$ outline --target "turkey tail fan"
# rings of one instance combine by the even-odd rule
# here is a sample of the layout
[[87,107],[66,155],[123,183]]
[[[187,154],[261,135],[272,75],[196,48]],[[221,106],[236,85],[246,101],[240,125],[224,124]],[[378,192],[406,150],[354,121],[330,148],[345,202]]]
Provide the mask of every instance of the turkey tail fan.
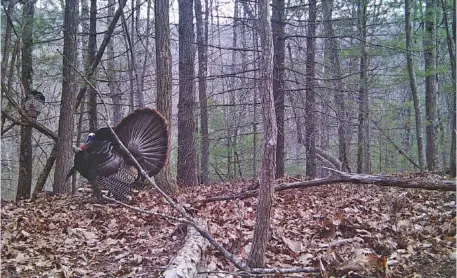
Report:
[[119,138],[122,142],[137,160],[147,173],[151,176],[158,174],[165,164],[167,159],[168,147],[168,128],[166,120],[160,113],[155,110],[147,108],[137,109],[126,117],[115,127],[115,131]]

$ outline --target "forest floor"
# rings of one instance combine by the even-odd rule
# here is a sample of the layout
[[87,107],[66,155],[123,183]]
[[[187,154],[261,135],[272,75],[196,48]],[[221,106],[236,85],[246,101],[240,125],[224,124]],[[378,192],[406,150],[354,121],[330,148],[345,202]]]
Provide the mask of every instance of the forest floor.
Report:
[[[278,268],[311,266],[325,269],[329,277],[341,277],[351,271],[374,277],[456,277],[456,192],[445,192],[381,187],[369,185],[335,184],[304,189],[295,189],[283,191],[276,194],[271,233],[266,256],[267,267]],[[173,223],[155,216],[143,214],[115,204],[102,205],[88,201],[89,197],[42,197],[33,202],[2,202],[1,215],[1,277],[158,277],[167,267],[170,260],[184,243],[185,231],[179,223]],[[202,204],[194,202],[209,197],[239,193],[250,186],[250,182],[217,183],[216,184],[190,189],[176,197],[177,202],[194,207],[198,216],[209,221],[210,232],[231,252],[246,260],[253,234],[257,197],[240,200],[211,202]],[[135,199],[140,207],[153,211],[178,216],[155,192],[144,190],[136,194]],[[236,268],[211,247],[207,258],[209,271],[236,273]],[[326,274],[301,274],[286,276],[309,277],[322,277]],[[280,182],[298,181],[290,177]],[[431,178],[429,174],[412,178]]]

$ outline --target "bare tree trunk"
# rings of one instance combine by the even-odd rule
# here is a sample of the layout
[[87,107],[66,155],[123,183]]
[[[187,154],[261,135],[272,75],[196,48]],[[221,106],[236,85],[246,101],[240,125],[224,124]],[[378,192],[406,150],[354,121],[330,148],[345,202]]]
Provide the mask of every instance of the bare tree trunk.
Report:
[[1,80],[2,87],[5,81],[9,58],[10,51],[11,47],[11,42],[12,28],[13,24],[11,16],[14,8],[15,1],[8,1],[8,6],[5,10],[6,24],[5,30],[3,38],[4,38],[3,45],[2,55],[1,68],[1,72],[0,76]]
[[[252,167],[253,175],[253,179],[257,179],[258,176],[257,171],[257,162],[258,144],[257,135],[258,131],[257,114],[257,105],[256,105],[258,97],[258,91],[257,89],[254,90],[253,99],[254,106],[253,109],[253,161]],[[254,29],[253,34],[254,32],[253,36],[255,40],[254,43],[254,49],[258,50],[257,37],[257,33]],[[255,80],[257,80],[257,72],[255,72],[254,75]],[[255,53],[253,57],[256,57]],[[253,81],[256,83],[259,81]],[[258,86],[255,86],[255,88],[258,88]]]
[[235,0],[234,7],[233,19],[232,34],[232,47],[234,50],[232,51],[231,70],[233,77],[228,79],[230,92],[229,95],[229,104],[226,108],[226,121],[227,129],[226,127],[227,137],[227,175],[229,180],[232,180],[236,178],[236,158],[235,160],[236,145],[237,123],[233,120],[236,114],[236,79],[236,73],[238,69],[237,64],[237,51],[235,50],[238,46],[239,5],[239,1]]
[[339,159],[342,163],[342,170],[344,171],[351,172],[348,159],[349,147],[347,132],[349,132],[349,119],[344,98],[344,85],[342,79],[343,79],[340,61],[338,51],[339,47],[334,34],[332,22],[332,10],[333,0],[323,0],[322,4],[324,16],[324,29],[329,41],[329,47],[330,65],[332,69],[332,77],[334,81],[335,93],[334,97],[337,108],[336,115],[338,119],[338,130],[339,152]]
[[[85,115],[88,117],[88,113],[89,109],[87,109],[86,104],[87,98],[85,94],[81,100],[81,105],[78,107],[79,111],[77,127],[76,134],[76,145],[79,146],[81,140]],[[89,22],[90,16],[90,11],[89,6],[87,0],[81,0],[81,15],[78,21],[82,28],[82,34],[89,34],[90,26]],[[81,60],[82,58],[85,74],[89,70],[88,67],[90,67],[89,54],[89,35],[83,35],[78,37],[80,41],[81,45]],[[75,194],[77,189],[77,180],[78,173],[74,173],[72,177],[71,190],[71,194]],[[57,159],[51,155],[48,159],[46,168],[49,164],[52,168],[52,163]],[[34,193],[35,194],[39,193],[42,189],[35,188]],[[44,178],[46,174],[45,168],[41,174]],[[54,153],[57,149],[57,143],[53,149]],[[84,82],[84,78],[80,78],[81,82]],[[76,76],[76,80],[79,80],[78,76]]]
[[203,21],[203,16],[201,0],[195,0],[195,8],[197,33],[198,55],[198,74],[200,114],[200,122],[201,140],[200,144],[201,152],[200,158],[201,164],[201,184],[209,184],[209,146],[208,123],[208,116],[206,84],[207,68],[207,54],[208,34],[208,0],[205,0],[205,21]]
[[361,55],[360,60],[360,79],[359,94],[358,137],[357,169],[357,173],[371,173],[370,160],[370,148],[369,125],[369,102],[368,79],[367,75],[368,67],[368,56],[366,48],[367,30],[367,0],[358,0],[357,10],[358,14],[358,18],[357,22],[359,34]]
[[[134,80],[133,69],[130,57],[131,53],[127,48],[127,53],[126,55],[128,67],[129,85],[129,113],[133,112],[135,108],[135,101],[134,103],[135,95],[135,87]],[[123,25],[124,31],[124,40],[126,41],[126,45],[128,45],[126,34],[128,34],[128,28],[124,16],[122,16]]]
[[66,181],[66,177],[72,166],[73,161],[72,142],[74,130],[74,112],[76,87],[75,84],[75,72],[71,65],[76,62],[77,28],[77,22],[75,10],[77,6],[77,0],[65,0],[64,28],[63,67],[62,94],[57,144],[57,157],[55,167],[53,193],[64,193],[69,192],[70,187]]
[[272,89],[273,73],[273,68],[272,36],[270,26],[268,0],[259,0],[258,4],[259,10],[259,30],[261,46],[261,52],[259,61],[260,77],[259,89],[261,94],[262,102],[262,109],[264,132],[262,162],[262,166],[260,180],[260,188],[253,242],[248,261],[249,266],[254,267],[263,267],[266,248],[269,236],[270,226],[270,221],[273,207],[274,197],[274,183],[277,130],[276,118],[274,104],[274,98]]
[[[156,51],[157,95],[156,99],[158,112],[164,116],[168,122],[169,127],[168,140],[169,146],[171,146],[171,142],[172,106],[172,64],[170,45],[169,3],[169,0],[154,0],[155,6],[155,33]],[[158,186],[167,193],[174,193],[176,190],[176,186],[171,176],[169,158],[165,166],[158,175],[156,179]],[[170,156],[171,148],[168,148],[168,157]]]
[[436,70],[435,60],[436,58],[436,48],[435,44],[436,34],[435,26],[436,18],[436,0],[426,0],[425,20],[424,47],[425,71],[425,89],[426,115],[426,133],[427,139],[426,148],[427,166],[428,170],[435,170],[437,165],[437,147],[436,140],[437,118],[437,94],[435,78]]
[[[29,94],[32,90],[32,83],[33,65],[32,61],[33,41],[33,22],[35,7],[35,0],[30,0],[23,5],[23,12],[22,45],[23,43],[22,51],[21,82],[25,92],[25,94]],[[32,127],[29,125],[22,125],[21,128],[20,151],[19,161],[18,184],[16,200],[26,198],[26,199],[30,198],[31,190],[33,164],[32,147]],[[24,118],[22,122],[26,122]]]
[[[80,107],[79,106],[79,111],[77,127],[76,136],[76,146],[79,146],[81,142],[83,123],[84,116],[85,110],[85,97],[83,97],[82,103]],[[71,192],[73,196],[76,192],[77,188],[77,174],[79,174],[75,172],[72,177]],[[48,158],[48,162],[47,163],[54,163],[56,154],[55,156],[55,153],[53,158],[52,159],[52,155]],[[53,150],[54,152],[56,148],[54,146]],[[43,173],[45,173],[45,170],[43,170]],[[52,164],[51,165],[52,168]]]
[[[141,91],[140,90],[140,79],[138,74],[137,65],[137,58],[136,56],[138,52],[136,51],[135,42],[135,14],[134,9],[135,11],[135,5],[136,1],[135,0],[131,0],[131,26],[130,37],[128,32],[126,32],[126,36],[129,46],[129,50],[131,54],[131,63],[134,75],[135,75],[136,87],[135,85],[136,91],[135,89],[136,96],[138,103],[137,107],[144,107],[145,105],[143,92]],[[140,8],[138,5],[137,9],[138,9],[137,13],[138,13]]]
[[[457,134],[456,115],[456,94],[453,92],[451,101],[452,101],[451,105],[453,108],[453,112],[451,115],[451,129],[452,127],[451,134],[452,132],[451,141],[451,151],[450,157],[451,155],[450,161],[451,175],[452,177],[456,177],[456,153],[457,143],[456,132]],[[456,15],[457,11],[456,10],[456,2],[455,0],[453,1],[452,18],[452,28],[453,42],[454,48],[456,45]],[[456,87],[455,80],[454,78],[454,91],[455,93]],[[455,61],[454,64],[455,66]],[[455,74],[454,77],[455,78]]]
[[[88,74],[97,51],[97,32],[96,28],[97,24],[97,0],[91,0],[90,3],[89,33],[88,47],[88,52],[86,64],[86,76],[90,77],[88,79],[91,83],[91,84],[95,86],[97,79],[97,71],[96,69],[92,75]],[[89,98],[88,106],[89,124],[89,132],[95,132],[98,128],[97,102],[97,95],[95,90],[90,86],[88,90]]]
[[[8,81],[6,85],[3,83],[0,84],[1,88],[8,88],[6,92],[7,96],[7,97],[12,95],[12,86],[13,82],[14,68],[18,54],[19,50],[19,40],[17,40],[14,46],[8,71],[8,73],[4,72],[1,73],[3,79],[3,75],[8,76]],[[6,109],[2,109],[3,112],[3,110],[7,111],[12,105],[11,101],[8,99],[9,100],[7,104]],[[2,135],[5,130],[3,129],[5,121],[5,117],[2,117]],[[5,59],[5,56],[1,58]],[[3,98],[2,98],[2,104],[3,102]]]
[[456,73],[455,40],[455,19],[456,15],[455,0],[453,0],[453,8],[451,11],[452,17],[452,21],[453,35],[451,36],[449,29],[447,13],[447,0],[441,0],[442,7],[444,20],[446,32],[446,36],[452,72],[453,90],[451,94],[450,109],[451,107],[451,140],[450,163],[450,173],[452,177],[456,177],[456,92]]
[[[39,176],[37,180],[36,185],[33,191],[31,198],[32,201],[36,198],[37,194],[41,192],[45,184],[50,172],[51,171],[57,156],[57,145],[55,144]],[[72,185],[72,189],[73,191],[73,187]]]
[[130,38],[128,25],[125,16],[123,12],[122,12],[121,16],[122,24],[124,32],[124,36],[123,36],[126,46],[127,44],[126,55],[128,67],[129,85],[130,90],[129,91],[129,113],[132,113],[136,107],[135,102],[135,97],[137,94],[135,90],[135,80],[137,80],[136,76],[136,72],[135,68],[133,55],[132,44]]
[[195,126],[193,113],[194,113],[194,50],[193,0],[179,0],[179,92],[178,115],[178,152],[177,179],[178,185],[182,186],[186,185],[190,186],[194,186],[198,184],[196,164],[196,153]]
[[[129,67],[129,73],[130,81],[129,79],[131,94],[131,111],[135,107],[144,107],[144,96],[142,91],[139,91],[139,78],[137,70],[136,59],[136,52],[134,42],[134,29],[135,23],[134,16],[134,12],[132,12],[132,21],[131,26],[131,31],[129,31],[128,25],[124,13],[122,13],[122,21],[124,29],[125,39],[127,43],[128,47],[128,51],[129,55],[127,55]],[[134,6],[134,0],[132,0],[132,11],[135,7]],[[136,106],[134,100],[136,96],[137,102]]]
[[309,0],[309,13],[307,42],[306,57],[306,98],[305,107],[306,123],[305,137],[306,159],[306,175],[313,178],[316,178],[316,130],[315,126],[316,122],[316,105],[314,87],[315,89],[315,50],[316,48],[315,43],[316,25],[315,20],[316,22],[317,9],[315,0]]
[[273,90],[275,102],[275,109],[278,132],[277,137],[276,162],[276,168],[275,177],[280,178],[284,176],[284,119],[285,107],[284,103],[285,99],[284,84],[285,46],[285,36],[284,32],[285,24],[285,0],[273,0],[272,11],[272,28],[274,52],[273,61]]
[[[13,24],[11,17],[13,10],[15,2],[9,0],[8,5],[5,9],[6,25],[4,37],[1,66],[0,77],[0,86],[4,87],[6,86],[5,81],[8,75],[7,71],[9,58],[10,55],[11,43],[12,28]],[[5,117],[1,117],[1,134],[3,135],[5,131],[4,127],[6,119]],[[2,111],[8,110],[11,104],[9,102],[6,106],[2,106]],[[12,59],[12,64],[14,64],[14,59]],[[11,82],[11,78],[9,78],[9,83]],[[12,88],[9,85],[8,88]]]
[[421,171],[425,171],[425,158],[423,136],[422,129],[422,120],[421,111],[416,79],[412,54],[411,52],[413,47],[412,42],[411,19],[411,4],[410,0],[405,0],[405,26],[406,46],[407,50],[406,52],[407,66],[411,91],[413,102],[415,114],[416,134],[417,142],[417,146],[419,165]]
[[[253,144],[252,148],[253,156],[252,171],[253,175],[253,179],[256,180],[258,176],[257,169],[258,142],[257,135],[258,131],[257,114],[257,109],[258,89],[257,91],[258,85],[258,71],[255,71],[253,75],[254,75],[254,87],[255,87],[253,95],[253,118],[252,122],[253,138]],[[259,50],[258,41],[258,33],[256,29],[253,29],[252,34],[253,47],[256,51]],[[254,60],[257,60],[257,52],[253,53]],[[246,18],[247,11],[245,11],[245,16]]]
[[[121,120],[123,115],[122,114],[122,108],[121,104],[122,100],[121,96],[122,94],[119,87],[118,83],[116,82],[117,76],[115,69],[114,62],[114,37],[109,42],[107,51],[108,61],[107,60],[108,85],[110,93],[110,97],[112,100],[113,108],[112,106],[113,112],[113,116],[112,120],[114,125],[118,124]],[[111,22],[113,18],[115,9],[115,0],[108,0],[108,21]]]
[[[84,68],[84,71],[86,71],[88,61],[88,52],[89,36],[85,34],[89,34],[89,22],[90,14],[89,9],[88,0],[80,0],[81,6],[81,14],[79,19],[77,23],[81,25],[81,29],[82,34],[84,34],[78,37],[78,43],[81,43],[81,55]],[[87,99],[84,94],[84,102]]]
[[[144,51],[145,53],[143,59],[143,63],[141,72],[141,76],[139,77],[138,86],[138,90],[143,98],[143,103],[144,101],[144,84],[146,72],[147,68],[148,70],[149,58],[149,54],[148,50],[150,47],[150,35],[151,29],[152,29],[150,25],[152,20],[151,19],[150,13],[152,4],[152,0],[147,0],[147,12],[146,21],[147,19],[146,28],[146,41],[144,47]],[[138,26],[138,22],[140,18],[140,8],[137,9],[136,25]],[[137,6],[141,5],[138,2],[139,0],[137,2]],[[153,19],[156,20],[156,18]]]

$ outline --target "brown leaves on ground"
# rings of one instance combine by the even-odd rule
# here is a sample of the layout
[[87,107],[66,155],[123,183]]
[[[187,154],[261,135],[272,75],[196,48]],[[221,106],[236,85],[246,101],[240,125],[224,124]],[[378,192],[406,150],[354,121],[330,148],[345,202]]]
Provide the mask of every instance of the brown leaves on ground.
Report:
[[[72,198],[54,197],[46,197],[34,202],[4,203],[1,210],[2,224],[2,260],[1,271],[2,277],[31,277],[35,275],[42,277],[152,277],[159,275],[167,265],[170,257],[174,255],[182,243],[182,236],[171,236],[178,223],[171,223],[149,215],[140,214],[115,204],[98,205],[86,202],[91,198],[76,197]],[[143,207],[148,208],[153,211],[168,212],[172,211],[155,195],[142,193],[138,197]]]
[[[271,234],[267,254],[267,266],[279,268],[312,266],[320,268],[321,262],[329,275],[340,277],[351,272],[376,277],[455,277],[455,244],[456,222],[455,193],[381,187],[365,185],[339,184],[310,188],[303,190],[297,189],[285,191],[276,194]],[[202,204],[200,208],[200,216],[209,219],[211,232],[231,251],[246,259],[249,253],[250,244],[255,223],[256,197],[244,200],[226,201]],[[202,199],[219,195],[233,195],[250,186],[250,183],[226,183],[198,189],[193,193],[189,193],[189,200]],[[216,257],[209,265],[215,269],[236,270],[223,259]],[[297,277],[318,277],[318,275],[298,274]]]
[[[354,273],[376,277],[455,277],[455,242],[456,224],[455,193],[379,187],[363,185],[338,184],[311,188],[287,190],[276,194],[271,234],[267,252],[267,266],[279,268],[312,266],[322,268],[321,274],[297,274],[298,277],[340,277]],[[177,232],[180,225],[149,215],[141,214],[114,204],[100,205],[86,202],[85,198],[69,198],[47,197],[32,203],[3,203],[2,208],[2,274],[6,277],[28,277],[35,275],[42,277],[158,277],[181,246],[184,234]],[[251,183],[239,182],[214,184],[204,187],[191,188],[175,198],[189,209],[191,203],[198,216],[208,219],[211,233],[231,252],[245,259],[249,255],[255,222],[256,198],[242,200],[214,202],[199,205],[196,200],[219,195],[231,195],[247,189]],[[140,207],[163,213],[177,215],[157,194],[149,191],[142,191],[135,198]],[[216,251],[212,251],[209,257],[209,268],[213,271],[237,271]]]

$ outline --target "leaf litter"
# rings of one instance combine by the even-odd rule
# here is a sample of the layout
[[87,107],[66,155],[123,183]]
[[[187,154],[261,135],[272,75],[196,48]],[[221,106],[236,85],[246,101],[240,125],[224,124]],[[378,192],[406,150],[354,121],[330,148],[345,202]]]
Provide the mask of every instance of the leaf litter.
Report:
[[[299,267],[320,267],[324,272],[312,274],[289,274],[276,277],[362,277],[350,275],[356,273],[370,277],[456,277],[456,216],[455,193],[348,184],[335,184],[304,189],[293,189],[276,193],[272,222],[266,257],[266,267],[276,268]],[[32,202],[23,201],[16,203],[2,202],[1,273],[3,277],[159,277],[183,243],[185,235],[177,231],[182,225],[150,215],[142,214],[114,204],[99,205],[89,202],[83,197],[45,197]],[[197,201],[216,196],[235,194],[252,187],[251,181],[213,184],[196,188],[189,188],[176,197],[177,201],[188,208],[193,207],[199,217],[209,220],[209,230],[218,241],[231,252],[246,260],[250,252],[254,226],[257,198],[212,202],[201,204]],[[145,209],[178,216],[155,192],[145,190],[138,193],[135,198],[139,206]],[[236,269],[212,248],[207,258],[209,271],[235,273]],[[279,182],[290,182],[286,179]]]

